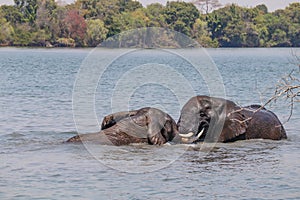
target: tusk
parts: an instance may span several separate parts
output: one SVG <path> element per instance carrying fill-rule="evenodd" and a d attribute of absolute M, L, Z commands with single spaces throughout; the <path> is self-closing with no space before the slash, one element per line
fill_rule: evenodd
<path fill-rule="evenodd" d="M 193 136 L 194 134 L 195 133 L 191 132 L 187 134 L 180 134 L 178 135 L 184 138 L 189 138 Z"/>
<path fill-rule="evenodd" d="M 197 134 L 196 138 L 199 139 L 204 132 L 205 128 L 204 128 Z"/>

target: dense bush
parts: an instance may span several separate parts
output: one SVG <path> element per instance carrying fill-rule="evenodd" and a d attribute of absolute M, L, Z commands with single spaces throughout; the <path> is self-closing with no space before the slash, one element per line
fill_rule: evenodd
<path fill-rule="evenodd" d="M 168 28 L 183 33 L 196 40 L 205 47 L 300 47 L 300 3 L 295 3 L 291 4 L 286 8 L 270 13 L 265 5 L 260 5 L 253 8 L 245 8 L 234 4 L 223 7 L 206 14 L 201 14 L 192 3 L 174 1 L 168 2 L 165 6 L 158 3 L 153 4 L 143 7 L 138 1 L 128 0 L 78 0 L 74 3 L 69 5 L 59 5 L 53 0 L 15 0 L 15 5 L 4 5 L 0 7 L 0 46 L 75 46 L 79 47 L 90 46 L 95 46 L 105 40 L 106 38 L 127 30 L 145 27 L 159 27 Z"/>

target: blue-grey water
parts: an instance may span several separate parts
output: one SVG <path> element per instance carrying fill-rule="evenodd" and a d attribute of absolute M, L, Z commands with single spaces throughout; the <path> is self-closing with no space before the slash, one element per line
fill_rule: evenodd
<path fill-rule="evenodd" d="M 62 142 L 78 133 L 97 131 L 97 126 L 103 116 L 111 112 L 148 106 L 157 107 L 169 112 L 177 121 L 182 102 L 190 98 L 191 92 L 198 94 L 211 94 L 216 88 L 209 81 L 214 76 L 210 67 L 199 73 L 183 58 L 167 51 L 157 50 L 139 50 L 123 54 L 115 60 L 100 74 L 92 64 L 103 64 L 116 50 L 104 50 L 94 58 L 92 49 L 30 49 L 0 48 L 0 199 L 300 199 L 300 107 L 300 103 L 295 103 L 293 115 L 289 121 L 290 108 L 289 103 L 283 99 L 268 106 L 283 121 L 289 140 L 278 141 L 260 140 L 242 141 L 226 144 L 217 144 L 212 148 L 203 149 L 201 145 L 167 145 L 159 147 L 144 145 L 133 145 L 121 147 L 74 144 L 67 144 Z M 243 105 L 264 103 L 272 96 L 280 78 L 297 68 L 292 55 L 300 49 L 207 49 L 221 78 L 227 98 Z M 202 59 L 194 50 L 186 50 L 191 58 Z M 83 68 L 91 66 L 90 73 L 85 74 Z M 210 77 L 200 77 L 206 73 Z"/>

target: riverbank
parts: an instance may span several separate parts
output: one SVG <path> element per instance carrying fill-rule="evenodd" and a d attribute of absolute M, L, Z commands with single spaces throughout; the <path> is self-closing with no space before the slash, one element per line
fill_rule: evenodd
<path fill-rule="evenodd" d="M 54 0 L 45 0 L 43 1 L 29 1 L 26 3 L 18 3 L 14 5 L 0 5 L 0 46 L 60 47 L 94 47 L 112 37 L 126 31 L 149 27 L 159 27 L 164 28 L 181 33 L 196 41 L 204 47 L 300 47 L 300 26 L 299 21 L 300 3 L 293 3 L 284 9 L 280 9 L 270 13 L 264 3 L 253 8 L 246 8 L 233 4 L 224 6 L 209 13 L 202 14 L 193 3 L 171 1 L 164 5 L 158 3 L 152 4 L 145 7 L 137 1 L 130 0 L 126 1 L 122 0 L 80 1 L 76 1 L 72 4 L 63 6 L 59 5 Z"/>

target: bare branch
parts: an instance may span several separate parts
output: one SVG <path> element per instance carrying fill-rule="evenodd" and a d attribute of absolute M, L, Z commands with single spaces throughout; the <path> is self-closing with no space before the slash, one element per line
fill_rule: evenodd
<path fill-rule="evenodd" d="M 295 52 L 291 52 L 299 68 L 299 70 L 293 70 L 288 74 L 280 79 L 275 87 L 275 91 L 273 96 L 266 101 L 266 102 L 262 104 L 262 106 L 255 110 L 254 109 L 242 108 L 237 110 L 230 113 L 229 112 L 229 116 L 234 113 L 241 112 L 244 110 L 253 112 L 253 115 L 263 109 L 268 105 L 272 103 L 272 102 L 276 103 L 276 102 L 279 98 L 283 98 L 289 102 L 289 105 L 290 109 L 288 118 L 286 122 L 287 122 L 291 119 L 295 107 L 295 103 L 299 103 L 300 101 L 300 58 Z M 235 119 L 231 121 L 236 121 L 240 123 L 244 123 L 252 119 L 252 117 L 251 117 L 242 121 Z"/>
<path fill-rule="evenodd" d="M 274 101 L 275 103 L 277 99 L 278 99 L 282 97 L 289 101 L 290 111 L 290 112 L 289 116 L 287 120 L 288 122 L 293 114 L 293 112 L 295 104 L 295 102 L 300 102 L 300 77 L 299 79 L 300 73 L 300 59 L 296 54 L 295 52 L 292 52 L 292 54 L 298 64 L 299 68 L 299 72 L 298 70 L 292 70 L 289 74 L 284 77 L 281 78 L 281 79 L 276 86 L 274 96 L 273 96 L 263 105 L 265 106 Z"/>
<path fill-rule="evenodd" d="M 218 8 L 222 7 L 222 4 L 218 1 L 220 0 L 193 0 L 192 3 L 198 8 L 201 13 L 203 13 L 207 14 L 211 11 Z"/>

